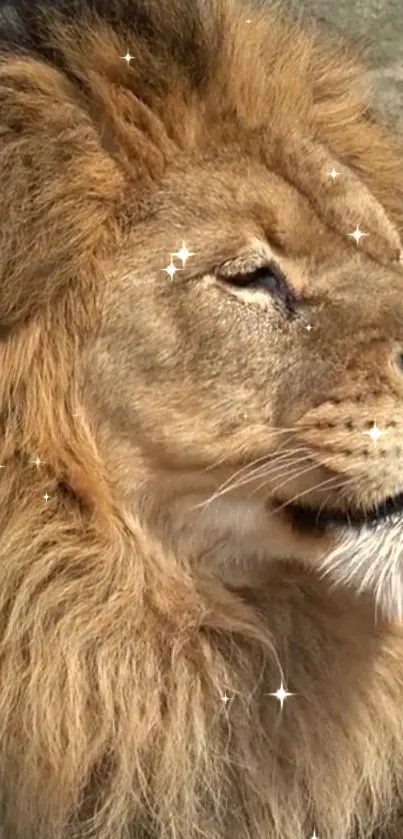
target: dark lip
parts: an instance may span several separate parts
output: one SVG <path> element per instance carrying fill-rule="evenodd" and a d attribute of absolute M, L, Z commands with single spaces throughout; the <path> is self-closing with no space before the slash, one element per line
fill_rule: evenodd
<path fill-rule="evenodd" d="M 301 528 L 318 529 L 324 529 L 328 526 L 335 525 L 353 528 L 359 528 L 365 525 L 370 526 L 392 518 L 395 519 L 398 514 L 403 512 L 403 492 L 389 497 L 375 506 L 364 511 L 360 511 L 349 509 L 344 511 L 336 509 L 316 509 L 309 506 L 290 503 L 284 506 L 284 510 L 290 514 L 294 523 Z"/>

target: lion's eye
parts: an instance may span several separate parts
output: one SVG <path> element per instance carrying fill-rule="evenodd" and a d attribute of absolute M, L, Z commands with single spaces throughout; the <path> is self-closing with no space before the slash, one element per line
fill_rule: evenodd
<path fill-rule="evenodd" d="M 263 266 L 248 273 L 239 273 L 223 277 L 225 281 L 239 288 L 249 287 L 257 287 L 265 290 L 271 293 L 276 293 L 285 281 L 284 277 L 280 276 L 280 272 L 275 272 L 270 266 Z"/>
<path fill-rule="evenodd" d="M 287 281 L 286 277 L 278 266 L 273 267 L 265 265 L 247 273 L 222 274 L 218 273 L 218 278 L 230 285 L 239 288 L 246 288 L 250 290 L 254 289 L 266 292 L 271 295 L 276 299 L 282 301 L 286 306 L 291 308 L 296 302 L 296 298 Z"/>

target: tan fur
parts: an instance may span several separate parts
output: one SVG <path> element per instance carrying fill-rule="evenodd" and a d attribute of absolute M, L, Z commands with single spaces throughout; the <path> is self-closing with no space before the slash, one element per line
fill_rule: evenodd
<path fill-rule="evenodd" d="M 403 657 L 401 569 L 403 522 L 355 531 L 340 529 L 305 534 L 292 526 L 285 505 L 290 499 L 365 509 L 402 489 L 403 374 L 396 361 L 403 348 L 403 271 L 399 259 L 403 226 L 402 141 L 380 125 L 367 109 L 361 63 L 344 46 L 283 20 L 278 10 L 258 12 L 235 1 L 135 0 L 115 5 L 115 24 L 93 15 L 43 18 L 41 42 L 54 50 L 44 56 L 3 46 L 0 63 L 0 169 L 2 198 L 0 270 L 0 838 L 11 839 L 310 839 L 398 839 L 403 832 L 399 815 L 403 792 Z M 274 255 L 299 298 L 295 318 L 287 318 L 268 293 L 234 290 L 224 275 L 272 260 Z M 164 270 L 184 242 L 193 254 L 171 279 Z M 366 433 L 374 424 L 388 433 L 375 444 Z M 292 694 L 282 708 L 274 694 L 281 684 Z M 350 235 L 358 226 L 367 235 L 357 244 Z"/>

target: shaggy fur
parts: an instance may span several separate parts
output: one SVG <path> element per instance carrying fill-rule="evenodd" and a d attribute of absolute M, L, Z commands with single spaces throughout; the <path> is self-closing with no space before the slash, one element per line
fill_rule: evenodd
<path fill-rule="evenodd" d="M 304 529 L 286 511 L 290 501 L 364 514 L 401 490 L 403 303 L 400 235 L 403 230 L 402 141 L 379 125 L 367 106 L 361 64 L 346 47 L 282 19 L 280 12 L 251 9 L 231 0 L 140 0 L 38 4 L 31 0 L 3 9 L 0 61 L 0 176 L 2 192 L 0 270 L 0 839 L 309 839 L 315 829 L 318 839 L 398 839 L 403 833 L 403 670 L 401 517 L 371 526 Z M 229 277 L 275 261 L 287 284 L 267 274 L 263 289 L 239 288 Z M 172 278 L 163 270 L 184 242 L 192 253 Z M 374 424 L 388 433 L 375 446 L 366 433 Z M 282 684 L 292 694 L 281 707 L 274 694 Z M 350 235 L 358 226 L 366 234 L 358 244 Z"/>

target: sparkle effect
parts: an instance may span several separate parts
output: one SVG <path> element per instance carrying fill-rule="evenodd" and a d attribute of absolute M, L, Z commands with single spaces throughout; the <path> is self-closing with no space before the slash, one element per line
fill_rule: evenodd
<path fill-rule="evenodd" d="M 296 694 L 287 692 L 284 688 L 282 681 L 281 680 L 280 688 L 274 693 L 269 693 L 268 695 L 276 697 L 280 702 L 281 707 L 281 711 L 282 710 L 285 699 L 289 697 L 289 696 L 293 696 Z"/>
<path fill-rule="evenodd" d="M 172 254 L 171 256 L 171 261 L 167 268 L 161 269 L 168 273 L 171 279 L 178 269 L 179 270 L 174 264 L 172 260 Z"/>
<path fill-rule="evenodd" d="M 351 233 L 347 235 L 354 237 L 357 243 L 358 244 L 361 238 L 370 234 L 363 233 L 359 228 L 357 224 L 356 230 L 352 233 Z"/>
<path fill-rule="evenodd" d="M 130 60 L 134 59 L 133 58 L 130 54 L 128 50 L 125 55 L 126 56 L 121 56 L 122 59 L 126 61 L 128 65 L 130 64 Z"/>
<path fill-rule="evenodd" d="M 377 428 L 375 421 L 373 427 L 369 432 L 364 432 L 362 433 L 368 436 L 373 440 L 374 446 L 376 446 L 377 441 L 379 438 L 387 433 L 386 431 L 381 431 L 381 430 Z"/>
<path fill-rule="evenodd" d="M 167 268 L 161 269 L 168 273 L 171 279 L 173 277 L 177 270 L 182 270 L 185 266 L 187 259 L 195 253 L 189 251 L 183 241 L 182 248 L 176 253 L 171 253 L 171 261 Z M 176 267 L 173 261 L 173 256 L 182 261 L 182 269 Z"/>
<path fill-rule="evenodd" d="M 183 241 L 181 250 L 176 253 L 172 255 L 176 257 L 182 261 L 184 268 L 188 258 L 195 254 L 188 250 L 184 242 Z"/>

